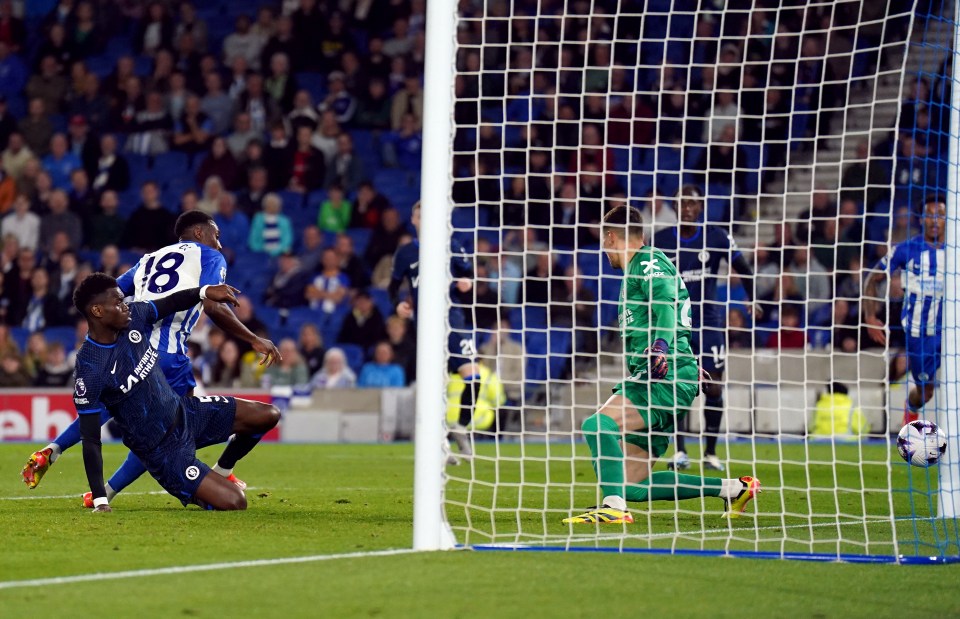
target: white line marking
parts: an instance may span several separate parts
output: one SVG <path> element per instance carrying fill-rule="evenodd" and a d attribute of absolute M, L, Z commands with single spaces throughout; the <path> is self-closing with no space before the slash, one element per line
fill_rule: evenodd
<path fill-rule="evenodd" d="M 257 567 L 318 562 L 346 559 L 389 556 L 409 554 L 420 551 L 411 548 L 340 554 L 317 555 L 217 563 L 160 568 L 86 574 L 71 576 L 24 580 L 0 581 L 0 590 L 18 588 L 71 584 L 75 583 L 189 573 L 249 567 Z"/>
<path fill-rule="evenodd" d="M 12 501 L 31 500 L 48 500 L 61 499 L 82 498 L 82 492 L 68 495 L 33 495 L 11 496 L 0 496 L 0 501 L 8 500 Z M 338 487 L 327 494 L 335 494 L 343 492 L 394 492 L 396 488 L 380 487 Z M 270 492 L 274 492 L 297 491 L 302 489 L 295 487 L 264 487 L 248 486 L 245 491 L 262 490 Z M 124 491 L 116 496 L 120 496 L 166 495 L 168 493 L 164 491 L 144 491 L 136 492 Z"/>
<path fill-rule="evenodd" d="M 41 500 L 64 499 L 82 498 L 83 492 L 73 493 L 75 494 L 63 495 L 31 495 L 4 497 L 0 497 L 0 500 Z M 117 496 L 153 495 L 169 494 L 164 491 L 151 491 L 149 492 L 124 492 Z"/>

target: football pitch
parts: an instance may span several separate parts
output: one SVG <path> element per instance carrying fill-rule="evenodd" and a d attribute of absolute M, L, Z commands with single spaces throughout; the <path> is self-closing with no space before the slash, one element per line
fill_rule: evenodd
<path fill-rule="evenodd" d="M 216 513 L 184 508 L 145 477 L 116 499 L 113 514 L 92 514 L 78 505 L 85 481 L 79 448 L 66 453 L 34 492 L 19 481 L 19 469 L 34 445 L 3 443 L 0 447 L 0 531 L 0 616 L 13 618 L 42 615 L 144 617 L 316 617 L 324 615 L 406 617 L 525 617 L 656 614 L 704 617 L 831 617 L 960 616 L 960 565 L 930 567 L 847 564 L 582 552 L 471 552 L 411 553 L 413 445 L 260 445 L 237 469 L 249 484 L 247 512 Z M 542 473 L 560 488 L 566 474 L 577 480 L 576 501 L 593 499 L 586 489 L 590 469 L 584 461 L 564 467 L 555 452 L 548 463 L 525 462 L 524 480 L 535 482 Z M 491 459 L 493 445 L 482 445 L 475 469 L 480 478 L 496 472 L 503 484 L 496 504 L 513 504 L 521 464 Z M 672 530 L 677 522 L 659 523 L 659 516 L 641 507 L 627 546 L 655 546 L 644 533 Z M 790 512 L 828 513 L 836 510 L 832 493 L 782 499 Z M 562 533 L 558 513 L 538 518 L 530 510 L 513 526 L 531 533 Z M 112 471 L 125 454 L 119 445 L 104 448 L 105 470 Z M 791 483 L 784 467 L 784 480 L 772 479 L 772 471 L 757 471 L 768 487 Z M 474 531 L 489 526 L 490 512 L 473 510 Z M 827 487 L 833 472 L 810 467 L 820 486 Z M 492 497 L 475 487 L 470 503 L 492 505 Z M 454 500 L 466 498 L 466 483 L 453 483 L 448 490 Z M 699 526 L 705 519 L 690 513 L 681 530 Z M 782 500 L 764 492 L 764 514 Z M 466 511 L 450 510 L 455 526 L 466 523 Z M 757 529 L 764 523 L 744 518 L 736 526 Z M 208 449 L 200 456 L 211 462 L 220 449 Z M 561 501 L 548 498 L 552 510 L 569 502 L 569 495 Z M 500 532 L 511 519 L 496 513 Z M 867 495 L 865 501 L 889 499 Z"/>

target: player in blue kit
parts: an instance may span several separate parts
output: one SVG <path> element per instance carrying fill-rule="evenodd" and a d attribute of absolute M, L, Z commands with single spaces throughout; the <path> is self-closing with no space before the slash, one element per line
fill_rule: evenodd
<path fill-rule="evenodd" d="M 466 385 L 461 395 L 459 426 L 450 430 L 448 435 L 455 440 L 462 455 L 472 455 L 471 443 L 463 430 L 471 421 L 474 404 L 478 398 L 481 382 L 479 368 L 476 363 L 476 351 L 471 324 L 467 321 L 463 308 L 473 304 L 469 296 L 472 290 L 473 265 L 467 251 L 460 243 L 453 242 L 451 246 L 451 274 L 454 280 L 450 288 L 451 303 L 448 316 L 451 330 L 448 339 L 448 372 L 460 374 Z M 405 319 L 411 319 L 415 313 L 419 280 L 419 240 L 415 240 L 397 249 L 393 263 L 392 278 L 388 290 L 398 316 Z M 411 221 L 418 235 L 420 231 L 420 202 L 413 205 Z M 410 301 L 399 301 L 399 291 L 405 279 L 410 285 Z M 460 464 L 452 455 L 447 461 L 452 464 Z"/>
<path fill-rule="evenodd" d="M 220 251 L 219 230 L 211 216 L 199 211 L 191 211 L 181 215 L 174 226 L 179 242 L 147 255 L 118 279 L 118 286 L 125 295 L 139 301 L 153 300 L 176 291 L 212 284 L 224 284 L 226 277 L 226 263 Z M 150 342 L 160 353 L 159 364 L 170 385 L 178 395 L 192 395 L 196 385 L 190 360 L 186 353 L 187 339 L 204 310 L 223 331 L 250 344 L 253 349 L 264 355 L 262 363 L 270 364 L 281 357 L 273 343 L 250 332 L 226 305 L 206 300 L 190 308 L 167 316 L 153 327 L 150 334 Z M 49 468 L 63 452 L 80 441 L 79 418 L 43 449 L 31 455 L 23 469 L 23 479 L 30 489 L 35 488 Z M 147 471 L 132 453 L 114 474 L 106 486 L 110 499 Z M 230 472 L 229 478 L 242 488 L 246 485 Z M 84 496 L 84 505 L 93 506 L 89 496 Z M 110 418 L 104 413 L 104 424 Z"/>
<path fill-rule="evenodd" d="M 748 306 L 751 316 L 759 319 L 760 308 L 753 303 L 753 271 L 730 235 L 717 226 L 707 226 L 701 219 L 704 203 L 704 196 L 697 186 L 687 185 L 682 187 L 678 195 L 679 227 L 662 230 L 654 235 L 652 246 L 664 252 L 674 263 L 688 291 L 692 305 L 692 345 L 695 355 L 700 357 L 701 367 L 709 373 L 711 379 L 703 383 L 705 402 L 704 414 L 706 442 L 703 459 L 705 468 L 723 471 L 725 467 L 715 453 L 724 407 L 722 378 L 726 362 L 726 304 L 716 300 L 717 283 L 720 277 L 721 264 L 725 262 L 740 275 L 749 301 Z M 687 430 L 687 418 L 683 417 L 677 428 L 676 452 L 668 467 L 683 470 L 688 468 L 690 462 L 685 450 L 684 434 Z"/>
<path fill-rule="evenodd" d="M 886 345 L 885 326 L 878 316 L 881 302 L 878 293 L 879 281 L 887 275 L 900 274 L 904 295 L 900 320 L 904 331 L 908 361 L 912 382 L 905 405 L 904 424 L 919 419 L 924 406 L 934 395 L 937 373 L 940 367 L 943 320 L 943 301 L 946 284 L 946 255 L 945 251 L 946 211 L 945 198 L 938 196 L 932 196 L 925 199 L 922 215 L 922 233 L 896 246 L 867 277 L 863 302 L 865 320 L 870 338 L 879 344 Z"/>
<path fill-rule="evenodd" d="M 124 442 L 162 487 L 185 505 L 191 502 L 207 509 L 229 510 L 246 509 L 246 500 L 242 489 L 222 475 L 208 475 L 212 469 L 196 458 L 196 449 L 230 440 L 217 464 L 222 470 L 231 470 L 279 420 L 279 411 L 273 405 L 221 396 L 199 397 L 177 396 L 160 370 L 161 357 L 150 338 L 154 323 L 178 312 L 189 310 L 203 299 L 237 305 L 236 289 L 224 284 L 208 285 L 180 291 L 152 301 L 127 303 L 115 279 L 101 272 L 86 277 L 74 292 L 74 305 L 88 319 L 89 333 L 76 356 L 74 401 L 80 420 L 84 464 L 96 511 L 111 511 L 103 478 L 100 433 L 101 415 L 108 414 L 118 425 Z"/>

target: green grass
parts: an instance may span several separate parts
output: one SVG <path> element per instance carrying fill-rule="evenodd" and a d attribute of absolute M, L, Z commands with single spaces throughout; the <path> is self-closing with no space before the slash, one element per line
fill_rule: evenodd
<path fill-rule="evenodd" d="M 950 616 L 960 615 L 959 566 L 911 567 L 598 553 L 492 553 L 463 551 L 345 559 L 0 590 L 0 617 L 9 618 L 43 615 L 143 617 L 264 617 L 269 616 L 532 617 L 662 612 L 683 616 L 883 617 L 909 615 Z M 359 446 L 260 445 L 237 471 L 252 485 L 247 513 L 213 513 L 184 508 L 165 494 L 142 494 L 158 489 L 152 480 L 143 479 L 114 501 L 114 514 L 92 514 L 78 506 L 84 482 L 79 450 L 71 451 L 54 467 L 37 490 L 29 493 L 18 480 L 19 468 L 33 446 L 0 443 L 0 531 L 0 583 L 13 580 L 237 561 L 410 548 L 411 540 L 413 448 L 409 445 Z M 527 461 L 518 462 L 519 446 L 504 446 L 499 462 L 489 459 L 494 446 L 486 445 L 475 465 L 451 470 L 463 478 L 472 469 L 482 478 L 498 472 L 501 485 L 494 504 L 491 486 L 454 482 L 450 486 L 451 499 L 462 499 L 469 489 L 472 505 L 496 505 L 497 511 L 474 509 L 471 533 L 483 542 L 492 521 L 505 536 L 544 533 L 562 538 L 568 530 L 557 522 L 564 507 L 594 499 L 587 461 L 563 462 L 572 449 L 551 445 L 548 465 L 545 445 L 525 446 Z M 800 464 L 782 466 L 756 470 L 768 488 L 759 505 L 762 516 L 736 522 L 737 538 L 759 546 L 758 524 L 784 522 L 772 512 L 785 504 L 799 523 L 831 506 L 822 495 L 792 496 L 774 489 L 804 480 Z M 683 512 L 677 521 L 642 507 L 625 546 L 654 546 L 647 532 L 687 531 L 679 546 L 709 546 L 704 524 L 713 529 L 714 513 Z M 798 546 L 837 537 L 836 529 L 789 529 Z M 550 474 L 546 495 L 551 510 L 546 518 L 535 514 L 536 497 L 529 491 Z M 106 469 L 113 469 L 123 456 L 122 448 L 112 445 L 105 448 Z M 887 452 L 881 448 L 862 457 L 878 463 L 863 470 L 881 469 Z M 756 610 L 744 612 L 734 595 L 748 590 Z M 868 505 L 889 506 L 886 492 L 867 497 Z M 451 507 L 450 516 L 455 525 L 465 525 L 466 511 Z M 895 510 L 909 509 L 909 494 L 896 492 Z M 506 515 L 508 507 L 521 503 L 526 509 L 519 519 Z M 844 512 L 863 505 L 859 498 L 844 497 Z M 841 466 L 845 486 L 861 475 Z M 832 479 L 832 469 L 816 468 L 816 480 Z M 71 495 L 71 498 L 11 500 L 16 497 Z M 879 478 L 864 477 L 866 487 L 873 488 Z M 802 461 L 791 451 L 781 461 Z M 218 451 L 208 449 L 202 456 L 211 461 Z M 763 535 L 778 537 L 783 534 L 765 529 Z"/>

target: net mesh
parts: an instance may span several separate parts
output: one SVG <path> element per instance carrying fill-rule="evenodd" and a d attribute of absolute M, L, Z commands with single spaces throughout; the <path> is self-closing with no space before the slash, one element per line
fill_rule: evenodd
<path fill-rule="evenodd" d="M 461 544 L 594 546 L 838 556 L 955 556 L 960 554 L 955 522 L 938 518 L 938 469 L 910 468 L 897 457 L 892 438 L 901 426 L 910 377 L 900 316 L 905 293 L 898 277 L 877 279 L 877 317 L 890 325 L 885 345 L 874 341 L 864 321 L 864 282 L 897 244 L 920 233 L 924 196 L 947 191 L 953 8 L 938 3 L 834 1 L 796 3 L 651 0 L 632 10 L 612 1 L 460 2 L 456 38 L 451 235 L 474 255 L 475 279 L 470 299 L 451 302 L 473 326 L 481 363 L 499 378 L 502 389 L 485 383 L 475 410 L 496 409 L 495 423 L 470 425 L 474 454 L 446 468 L 445 515 Z M 717 456 L 725 472 L 707 469 L 701 446 L 706 434 L 703 397 L 696 399 L 684 431 L 692 474 L 726 477 L 757 475 L 765 490 L 735 524 L 720 519 L 724 504 L 716 498 L 631 504 L 635 524 L 603 527 L 562 525 L 561 519 L 602 499 L 579 425 L 608 399 L 612 385 L 627 376 L 618 318 L 622 272 L 612 269 L 600 247 L 602 215 L 621 203 L 642 210 L 648 243 L 670 232 L 722 235 L 732 242 L 716 274 L 705 263 L 680 275 L 709 291 L 695 313 L 701 361 L 708 358 L 723 389 Z M 703 215 L 687 223 L 676 196 L 682 187 L 695 187 Z M 922 413 L 950 430 L 949 405 L 933 400 Z M 674 455 L 672 446 L 652 470 L 663 470 Z M 736 272 L 736 255 L 745 257 L 750 273 Z M 458 406 L 458 392 L 449 391 L 451 411 Z M 704 324 L 704 313 L 723 318 Z M 845 391 L 849 400 L 830 399 Z"/>

